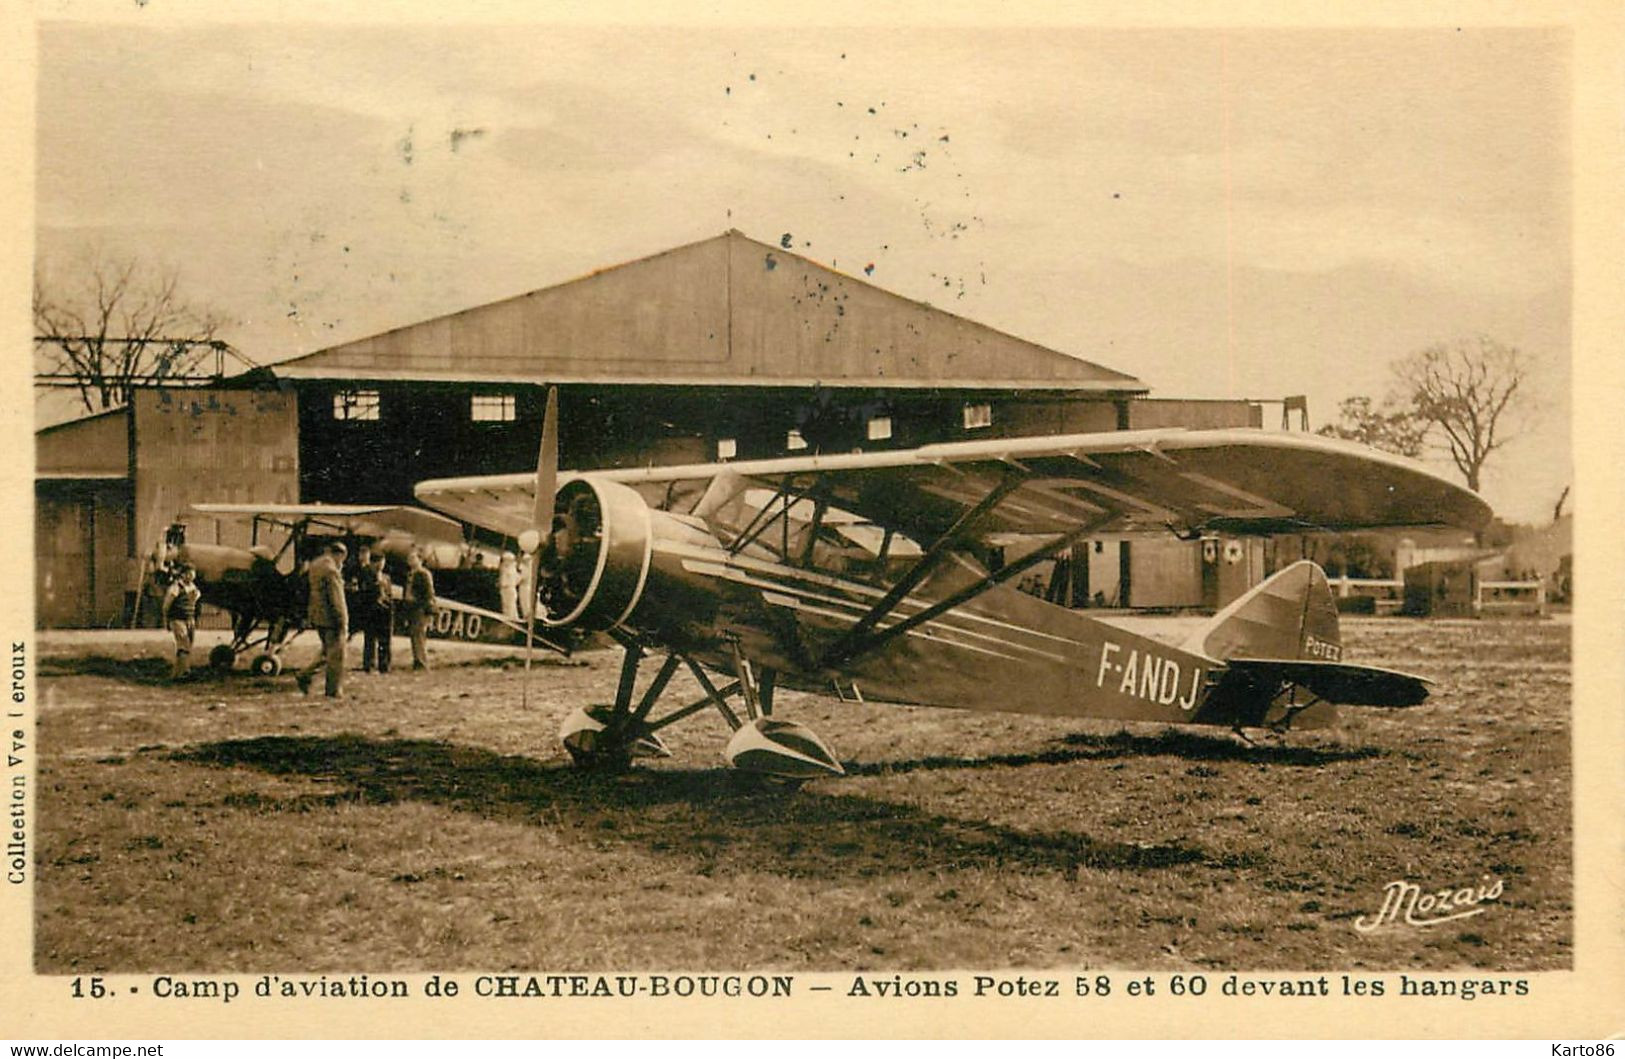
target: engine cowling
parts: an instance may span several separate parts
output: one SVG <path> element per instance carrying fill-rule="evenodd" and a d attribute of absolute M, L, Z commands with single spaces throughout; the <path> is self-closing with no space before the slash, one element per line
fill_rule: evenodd
<path fill-rule="evenodd" d="M 621 483 L 583 478 L 568 482 L 558 490 L 552 536 L 540 560 L 544 604 L 543 623 L 550 626 L 577 626 L 601 632 L 625 622 L 639 603 L 649 574 L 653 545 L 651 509 L 637 492 Z"/>
<path fill-rule="evenodd" d="M 218 582 L 245 576 L 253 570 L 256 562 L 261 561 L 259 556 L 247 549 L 221 545 L 186 543 L 172 550 L 175 562 L 183 562 L 193 567 L 202 582 Z"/>

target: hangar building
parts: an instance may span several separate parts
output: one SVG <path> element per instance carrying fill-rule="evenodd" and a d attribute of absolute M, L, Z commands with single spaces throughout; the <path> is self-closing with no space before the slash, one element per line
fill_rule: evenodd
<path fill-rule="evenodd" d="M 306 500 L 410 499 L 412 483 L 422 478 L 533 467 L 545 386 L 560 386 L 562 465 L 581 467 L 777 456 L 809 446 L 827 451 L 919 444 L 965 436 L 1107 430 L 1127 425 L 1129 402 L 1148 388 L 1132 376 L 1054 351 L 876 287 L 732 230 L 722 235 L 548 288 L 278 363 L 270 370 L 299 393 L 301 486 Z"/>
<path fill-rule="evenodd" d="M 167 526 L 196 501 L 288 503 L 298 500 L 295 396 L 273 390 L 209 389 L 138 390 L 130 406 L 38 431 L 36 435 L 35 515 L 36 619 L 40 627 L 108 626 L 125 618 L 126 595 L 140 587 L 140 563 Z M 195 539 L 247 546 L 247 526 L 219 522 Z"/>
<path fill-rule="evenodd" d="M 1152 401 L 1138 379 L 900 296 L 771 245 L 730 232 L 547 288 L 276 363 L 204 390 L 142 391 L 133 407 L 40 432 L 36 494 L 38 611 L 41 625 L 108 624 L 119 617 L 129 557 L 141 555 L 194 502 L 410 502 L 413 483 L 424 478 L 524 470 L 533 467 L 546 386 L 560 387 L 562 464 L 583 468 L 911 446 L 954 439 L 1155 427 L 1260 425 L 1260 408 L 1244 401 Z M 1096 548 L 1078 584 L 1112 585 L 1102 601 L 1136 605 L 1196 605 L 1205 600 L 1200 549 L 1175 541 Z M 193 539 L 233 542 L 239 529 L 191 516 Z"/>

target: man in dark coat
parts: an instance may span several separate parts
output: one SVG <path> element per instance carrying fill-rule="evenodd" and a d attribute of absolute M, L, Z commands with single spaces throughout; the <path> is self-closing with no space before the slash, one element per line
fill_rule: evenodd
<path fill-rule="evenodd" d="M 327 545 L 322 554 L 310 564 L 307 574 L 309 593 L 307 608 L 307 625 L 318 633 L 321 643 L 320 653 L 296 678 L 302 693 L 308 694 L 315 671 L 325 666 L 325 694 L 330 697 L 341 696 L 349 618 L 345 596 L 342 569 L 347 550 L 343 544 L 335 541 Z"/>
<path fill-rule="evenodd" d="M 371 554 L 369 565 L 360 571 L 357 596 L 358 621 L 364 636 L 363 655 L 363 671 L 372 672 L 375 660 L 379 674 L 387 673 L 391 666 L 391 642 L 394 611 L 394 586 L 385 569 L 385 556 L 381 553 Z"/>

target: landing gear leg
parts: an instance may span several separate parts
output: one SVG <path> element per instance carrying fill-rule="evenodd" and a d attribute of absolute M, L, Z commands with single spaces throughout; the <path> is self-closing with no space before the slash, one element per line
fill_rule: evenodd
<path fill-rule="evenodd" d="M 627 642 L 625 648 L 615 704 L 595 705 L 576 710 L 565 721 L 560 730 L 561 741 L 576 764 L 591 767 L 625 768 L 636 758 L 670 756 L 670 752 L 645 720 L 681 661 L 675 653 L 669 654 L 636 707 L 632 705 L 638 670 L 644 654 L 643 647 L 635 642 Z"/>
<path fill-rule="evenodd" d="M 774 694 L 776 683 L 776 670 L 769 667 L 763 667 L 760 671 L 757 678 L 757 698 L 762 717 L 772 717 Z"/>
<path fill-rule="evenodd" d="M 791 785 L 819 776 L 844 774 L 844 769 L 826 744 L 806 726 L 771 718 L 776 674 L 772 669 L 754 670 L 743 657 L 736 657 L 738 678 L 719 688 L 699 664 L 678 650 L 670 650 L 641 696 L 635 696 L 637 673 L 644 651 L 636 642 L 627 642 L 614 704 L 581 708 L 569 716 L 559 732 L 566 748 L 577 765 L 623 767 L 638 757 L 670 756 L 658 735 L 659 730 L 709 707 L 715 708 L 734 733 L 723 756 L 733 767 Z M 705 695 L 658 718 L 651 719 L 654 707 L 680 667 L 686 665 Z M 744 719 L 728 702 L 736 694 L 744 703 Z"/>
<path fill-rule="evenodd" d="M 739 679 L 747 717 L 753 723 L 764 715 L 761 705 L 760 688 L 755 671 L 749 660 L 742 655 L 737 640 L 731 644 L 735 667 Z"/>
<path fill-rule="evenodd" d="M 776 680 L 776 671 L 765 667 L 758 672 L 744 656 L 736 642 L 732 645 L 736 668 L 749 722 L 737 728 L 724 753 L 725 759 L 736 768 L 795 784 L 823 775 L 843 775 L 844 771 L 834 753 L 811 729 L 797 723 L 771 718 Z"/>

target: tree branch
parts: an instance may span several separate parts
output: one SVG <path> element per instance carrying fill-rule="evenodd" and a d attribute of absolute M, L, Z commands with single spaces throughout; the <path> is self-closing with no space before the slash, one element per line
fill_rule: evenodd
<path fill-rule="evenodd" d="M 193 309 L 182 300 L 177 270 L 144 265 L 136 258 L 109 259 L 96 253 L 83 266 L 78 284 L 53 285 L 46 280 L 44 268 L 36 272 L 34 288 L 34 317 L 37 336 L 44 341 L 35 348 L 65 373 L 73 376 L 83 404 L 90 411 L 111 408 L 129 402 L 132 390 L 143 383 L 188 373 L 203 361 L 221 323 L 212 311 Z"/>

